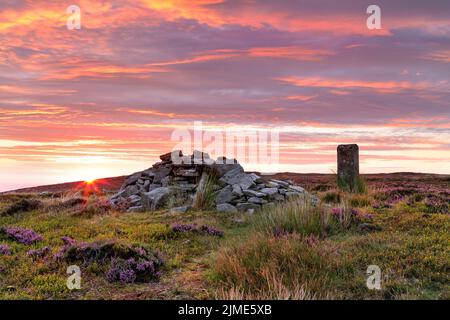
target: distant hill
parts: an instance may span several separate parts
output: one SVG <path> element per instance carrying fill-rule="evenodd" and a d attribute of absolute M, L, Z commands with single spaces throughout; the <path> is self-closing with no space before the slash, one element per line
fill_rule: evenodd
<path fill-rule="evenodd" d="M 447 191 L 450 187 L 450 175 L 445 175 L 421 173 L 398 172 L 400 173 L 374 174 L 368 174 L 362 175 L 370 186 L 375 187 L 392 186 L 403 187 L 417 183 L 433 185 Z M 295 173 L 285 172 L 262 176 L 269 178 L 291 180 L 309 190 L 319 188 L 316 190 L 324 190 L 333 188 L 335 184 L 335 174 Z M 3 192 L 3 194 L 8 193 L 34 193 L 51 192 L 51 193 L 83 190 L 86 186 L 86 182 L 82 181 L 64 183 L 25 188 Z M 120 176 L 116 177 L 104 178 L 95 180 L 95 187 L 105 193 L 116 192 L 123 183 L 127 176 Z"/>
<path fill-rule="evenodd" d="M 74 182 L 69 182 L 65 183 L 48 185 L 25 188 L 3 192 L 4 193 L 36 193 L 49 192 L 53 193 L 60 192 L 65 192 L 82 190 L 86 187 L 86 182 L 82 181 L 78 181 Z M 95 180 L 95 185 L 104 192 L 114 192 L 118 190 L 126 178 L 128 176 L 117 176 L 119 177 L 104 178 Z"/>

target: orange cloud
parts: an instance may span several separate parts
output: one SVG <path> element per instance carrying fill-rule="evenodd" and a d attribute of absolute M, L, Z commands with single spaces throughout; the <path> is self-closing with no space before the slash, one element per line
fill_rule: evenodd
<path fill-rule="evenodd" d="M 240 50 L 226 49 L 211 50 L 205 52 L 201 52 L 190 58 L 177 60 L 153 63 L 152 63 L 147 66 L 166 66 L 182 64 L 198 63 L 216 60 L 220 60 L 238 57 L 263 58 L 280 58 L 301 60 L 308 61 L 320 61 L 324 56 L 328 56 L 334 54 L 328 50 L 311 49 L 298 46 L 291 46 L 289 47 L 258 47 Z"/>
<path fill-rule="evenodd" d="M 342 95 L 340 96 L 349 95 L 351 94 L 351 92 L 342 90 L 336 90 L 332 89 L 334 90 L 330 90 L 330 93 L 337 95 Z"/>
<path fill-rule="evenodd" d="M 58 80 L 73 79 L 83 77 L 108 78 L 119 77 L 125 77 L 123 76 L 138 78 L 146 78 L 151 77 L 147 74 L 152 73 L 168 72 L 168 70 L 160 68 L 146 66 L 138 67 L 140 66 L 133 67 L 99 64 L 100 65 L 85 66 L 81 65 L 63 69 L 64 65 L 60 66 L 62 70 L 60 70 L 56 67 L 50 73 L 47 69 L 47 74 L 40 78 L 41 80 L 58 79 Z"/>
<path fill-rule="evenodd" d="M 442 51 L 437 51 L 429 53 L 427 56 L 424 57 L 427 59 L 432 60 L 449 63 L 450 61 L 450 50 L 440 50 Z"/>
<path fill-rule="evenodd" d="M 253 57 L 259 57 L 282 58 L 297 59 L 307 61 L 320 61 L 324 56 L 328 56 L 333 54 L 331 51 L 327 50 L 310 49 L 302 47 L 296 46 L 291 46 L 289 47 L 268 47 L 252 48 L 248 50 L 248 56 Z"/>
<path fill-rule="evenodd" d="M 69 95 L 74 93 L 78 91 L 75 90 L 53 89 L 45 89 L 31 88 L 19 86 L 11 85 L 0 85 L 0 93 L 25 95 Z"/>
<path fill-rule="evenodd" d="M 182 18 L 187 19 L 193 19 L 212 25 L 222 25 L 226 23 L 226 19 L 212 9 L 207 6 L 222 3 L 224 0 L 198 0 L 194 1 L 188 0 L 171 0 L 163 1 L 145 0 L 141 0 L 142 5 L 155 11 L 164 16 L 164 18 L 171 21 Z"/>
<path fill-rule="evenodd" d="M 289 96 L 284 99 L 289 100 L 295 100 L 304 101 L 308 101 L 318 96 L 316 95 L 309 96 L 307 95 L 292 95 L 294 96 Z"/>
<path fill-rule="evenodd" d="M 351 33 L 371 35 L 387 35 L 391 33 L 386 29 L 378 30 L 368 30 L 363 19 L 359 16 L 345 15 L 336 15 L 332 16 L 328 15 L 315 17 L 293 15 L 288 7 L 278 11 L 268 10 L 256 2 L 251 1 L 242 3 L 236 11 L 231 14 L 218 10 L 213 6 L 226 2 L 222 0 L 200 0 L 196 1 L 184 0 L 169 0 L 163 1 L 145 0 L 141 0 L 142 4 L 147 7 L 158 12 L 167 20 L 172 21 L 179 19 L 194 19 L 201 23 L 207 24 L 214 27 L 221 27 L 228 24 L 233 26 L 233 24 L 256 28 L 260 28 L 269 25 L 281 30 L 288 31 L 321 31 L 346 34 Z"/>
<path fill-rule="evenodd" d="M 22 26 L 28 26 L 38 23 L 44 24 L 48 24 L 65 23 L 67 19 L 66 13 L 62 9 L 58 10 L 48 9 L 48 7 L 40 8 L 35 10 L 34 8 L 28 9 L 23 9 L 19 11 L 13 10 L 6 10 L 0 13 L 0 32 L 8 32 L 8 30 Z"/>
<path fill-rule="evenodd" d="M 430 87 L 428 83 L 423 82 L 419 83 L 413 83 L 406 81 L 401 82 L 391 81 L 370 81 L 348 80 L 343 80 L 324 78 L 316 77 L 310 78 L 288 77 L 284 77 L 282 78 L 277 78 L 277 80 L 291 84 L 295 86 L 302 87 L 336 88 L 341 89 L 360 88 L 373 90 L 382 93 L 393 93 L 410 89 L 425 89 Z"/>
<path fill-rule="evenodd" d="M 25 109 L 0 109 L 0 115 L 13 116 L 24 116 L 45 115 L 55 115 L 63 113 L 67 111 L 69 109 L 62 107 L 43 104 L 38 104 L 33 106 L 35 108 Z"/>

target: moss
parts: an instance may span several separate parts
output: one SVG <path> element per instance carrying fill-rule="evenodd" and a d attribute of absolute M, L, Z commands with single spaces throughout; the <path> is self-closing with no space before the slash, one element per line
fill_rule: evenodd
<path fill-rule="evenodd" d="M 5 216 L 12 215 L 21 212 L 29 212 L 37 209 L 41 207 L 42 206 L 42 202 L 38 200 L 34 199 L 21 199 L 11 205 L 1 212 L 0 217 L 1 215 Z"/>

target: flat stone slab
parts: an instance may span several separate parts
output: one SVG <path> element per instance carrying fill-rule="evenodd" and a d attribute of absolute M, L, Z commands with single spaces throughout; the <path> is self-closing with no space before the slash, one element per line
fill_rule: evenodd
<path fill-rule="evenodd" d="M 122 187 L 123 188 L 127 186 L 135 184 L 139 179 L 141 176 L 141 172 L 137 172 L 128 177 L 123 184 Z"/>
<path fill-rule="evenodd" d="M 221 203 L 223 204 L 219 204 L 216 206 L 216 210 L 219 212 L 226 213 L 237 213 L 238 211 L 238 209 L 234 206 L 230 204 L 226 203 Z"/>
<path fill-rule="evenodd" d="M 172 161 L 172 158 L 173 156 L 175 161 L 176 157 L 182 157 L 183 155 L 181 150 L 174 150 L 174 151 L 161 155 L 160 158 L 163 161 Z"/>
<path fill-rule="evenodd" d="M 176 176 L 189 177 L 197 177 L 199 176 L 199 172 L 197 170 L 193 169 L 186 169 L 180 168 L 174 172 Z"/>
<path fill-rule="evenodd" d="M 260 191 L 260 192 L 265 194 L 269 196 L 271 196 L 275 194 L 278 194 L 278 188 L 264 188 L 258 191 Z"/>
<path fill-rule="evenodd" d="M 251 203 L 240 203 L 236 205 L 237 210 L 241 212 L 248 212 L 246 211 L 251 210 L 255 211 L 261 208 L 261 206 L 257 204 Z"/>
<path fill-rule="evenodd" d="M 241 186 L 236 184 L 232 186 L 232 191 L 233 195 L 240 197 L 244 195 L 244 194 L 241 187 L 239 187 Z"/>
<path fill-rule="evenodd" d="M 268 202 L 268 201 L 261 198 L 255 197 L 251 197 L 247 200 L 249 203 L 260 204 L 264 204 Z"/>
<path fill-rule="evenodd" d="M 139 188 L 135 185 L 130 185 L 125 188 L 125 194 L 127 197 L 137 194 L 139 192 Z"/>
<path fill-rule="evenodd" d="M 253 179 L 243 172 L 242 173 L 239 169 L 235 169 L 228 172 L 221 178 L 219 180 L 229 185 L 233 185 L 237 184 L 238 185 L 244 190 L 249 189 L 252 185 L 253 187 L 254 183 Z"/>
<path fill-rule="evenodd" d="M 144 193 L 142 197 L 142 206 L 146 209 L 152 210 L 153 211 L 162 208 L 165 204 L 172 192 L 171 188 L 165 187 L 162 187 L 155 189 L 147 193 Z"/>
<path fill-rule="evenodd" d="M 290 184 L 289 189 L 293 190 L 297 192 L 304 193 L 305 191 L 305 189 L 299 186 L 291 185 Z"/>
<path fill-rule="evenodd" d="M 133 213 L 142 212 L 144 211 L 144 207 L 142 206 L 131 206 L 133 207 L 129 207 L 127 211 L 128 212 Z"/>
<path fill-rule="evenodd" d="M 218 191 L 215 198 L 216 204 L 219 204 L 231 202 L 235 197 L 233 194 L 231 186 L 228 186 Z"/>
<path fill-rule="evenodd" d="M 273 182 L 279 185 L 280 186 L 284 187 L 288 187 L 290 184 L 288 182 L 275 179 L 271 179 L 270 182 Z"/>
<path fill-rule="evenodd" d="M 243 190 L 244 194 L 251 197 L 266 197 L 266 194 L 264 193 L 252 190 Z"/>
<path fill-rule="evenodd" d="M 161 183 L 162 179 L 169 175 L 173 168 L 169 167 L 162 166 L 154 170 L 154 178 L 153 183 Z"/>

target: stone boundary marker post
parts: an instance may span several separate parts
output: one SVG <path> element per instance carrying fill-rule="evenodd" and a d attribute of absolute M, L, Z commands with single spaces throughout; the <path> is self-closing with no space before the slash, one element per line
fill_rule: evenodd
<path fill-rule="evenodd" d="M 344 189 L 348 189 L 350 191 L 356 191 L 359 179 L 359 148 L 357 144 L 347 144 L 345 145 L 339 145 L 337 148 L 337 154 L 338 176 L 338 186 Z"/>

